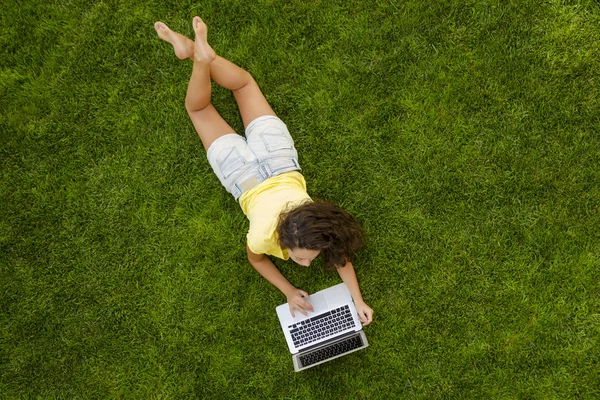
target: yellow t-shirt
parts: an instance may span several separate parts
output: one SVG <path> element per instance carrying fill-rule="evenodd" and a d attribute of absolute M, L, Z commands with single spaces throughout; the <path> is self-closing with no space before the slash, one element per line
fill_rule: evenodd
<path fill-rule="evenodd" d="M 278 245 L 276 230 L 279 214 L 286 209 L 307 200 L 311 200 L 306 191 L 306 181 L 299 171 L 291 171 L 270 178 L 242 194 L 239 199 L 239 203 L 250 224 L 247 236 L 247 245 L 254 254 L 268 254 L 285 260 L 289 258 L 287 251 Z"/>

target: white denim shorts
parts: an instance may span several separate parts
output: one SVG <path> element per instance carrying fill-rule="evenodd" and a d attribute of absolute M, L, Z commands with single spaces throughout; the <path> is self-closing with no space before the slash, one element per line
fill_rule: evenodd
<path fill-rule="evenodd" d="M 274 116 L 262 116 L 252 121 L 247 127 L 245 133 L 246 137 L 233 133 L 222 136 L 213 142 L 207 152 L 208 161 L 222 184 L 233 195 L 236 200 L 246 191 L 269 178 L 285 172 L 301 169 L 298 162 L 298 154 L 291 136 L 285 124 L 282 120 Z"/>

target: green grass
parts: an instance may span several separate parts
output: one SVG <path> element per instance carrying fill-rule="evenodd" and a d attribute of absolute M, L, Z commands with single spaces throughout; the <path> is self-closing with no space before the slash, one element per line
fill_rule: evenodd
<path fill-rule="evenodd" d="M 54 398 L 517 399 L 591 399 L 600 397 L 600 116 L 600 6 L 594 1 L 299 1 L 107 1 L 53 0 L 8 2 L 0 15 L 0 202 L 0 398 Z M 192 16 L 201 15 L 209 24 L 209 38 L 216 51 L 250 71 L 294 136 L 311 195 L 341 204 L 364 225 L 369 242 L 355 264 L 365 300 L 376 310 L 374 323 L 365 329 L 371 348 L 301 373 L 294 373 L 274 309 L 286 299 L 252 269 L 245 257 L 246 218 L 213 175 L 183 105 L 191 64 L 178 61 L 167 44 L 157 39 L 151 24 L 157 19 L 190 36 Z M 318 265 L 307 269 L 276 261 L 291 283 L 312 293 L 340 281 Z M 215 87 L 214 104 L 236 130 L 243 130 L 232 94 Z"/>

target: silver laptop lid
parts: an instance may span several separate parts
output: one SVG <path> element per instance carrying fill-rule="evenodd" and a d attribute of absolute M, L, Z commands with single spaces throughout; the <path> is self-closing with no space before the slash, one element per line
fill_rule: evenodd
<path fill-rule="evenodd" d="M 292 355 L 294 370 L 297 372 L 310 368 L 354 352 L 365 348 L 369 345 L 363 330 L 356 332 L 352 332 L 334 340 L 318 346 L 314 349 L 309 349 Z"/>

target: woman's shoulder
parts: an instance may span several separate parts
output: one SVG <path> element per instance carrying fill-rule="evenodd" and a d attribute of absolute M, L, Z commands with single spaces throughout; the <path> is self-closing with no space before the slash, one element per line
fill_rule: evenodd
<path fill-rule="evenodd" d="M 287 259 L 285 253 L 280 247 L 274 229 L 270 225 L 264 224 L 252 224 L 247 234 L 247 244 L 251 251 L 257 254 L 266 254 L 275 256 L 283 259 Z"/>

